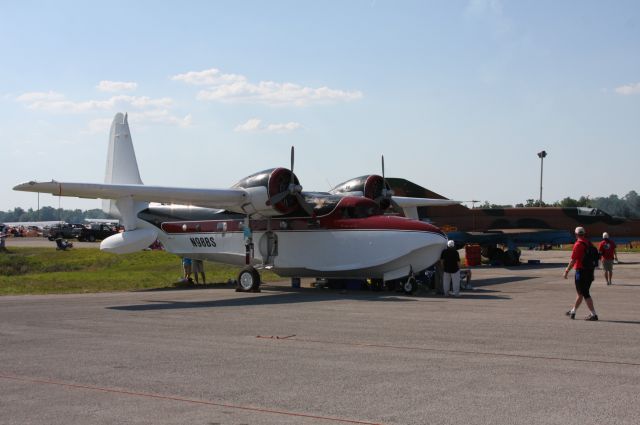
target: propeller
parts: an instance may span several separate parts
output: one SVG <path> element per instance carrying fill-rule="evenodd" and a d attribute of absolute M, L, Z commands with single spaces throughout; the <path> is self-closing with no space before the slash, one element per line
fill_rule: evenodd
<path fill-rule="evenodd" d="M 385 170 L 384 155 L 382 155 L 381 158 L 382 171 L 383 187 L 381 191 L 379 196 L 373 200 L 381 206 L 383 206 L 383 203 L 387 205 L 382 209 L 386 209 L 390 205 L 398 206 L 392 198 L 394 194 L 393 190 L 386 188 L 389 186 L 386 180 L 385 175 Z"/>
<path fill-rule="evenodd" d="M 274 205 L 282 201 L 289 196 L 293 196 L 308 215 L 312 216 L 314 212 L 313 207 L 307 203 L 302 193 L 302 186 L 295 183 L 294 164 L 294 160 L 295 156 L 294 151 L 294 145 L 291 148 L 290 165 L 291 163 L 290 172 L 290 181 L 286 189 L 270 198 L 268 203 Z"/>

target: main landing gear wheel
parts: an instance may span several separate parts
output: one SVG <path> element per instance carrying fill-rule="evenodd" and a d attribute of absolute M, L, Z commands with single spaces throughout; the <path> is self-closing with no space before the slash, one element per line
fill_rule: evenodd
<path fill-rule="evenodd" d="M 416 279 L 412 276 L 411 276 L 407 278 L 407 280 L 403 283 L 402 284 L 402 288 L 405 293 L 409 295 L 413 293 L 416 289 L 417 285 Z"/>
<path fill-rule="evenodd" d="M 236 290 L 238 292 L 258 292 L 260 291 L 259 287 L 261 282 L 259 273 L 255 268 L 251 267 L 247 267 L 241 271 L 238 276 L 238 286 Z"/>

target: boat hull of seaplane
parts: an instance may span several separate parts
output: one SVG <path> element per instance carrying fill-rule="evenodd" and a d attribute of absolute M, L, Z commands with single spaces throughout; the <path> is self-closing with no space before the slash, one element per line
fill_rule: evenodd
<path fill-rule="evenodd" d="M 435 263 L 446 245 L 446 236 L 437 228 L 426 223 L 395 216 L 375 216 L 358 219 L 340 220 L 333 214 L 325 218 L 281 218 L 266 220 L 251 220 L 252 239 L 255 243 L 249 253 L 249 264 L 257 267 L 270 269 L 278 275 L 288 277 L 368 278 L 388 280 L 400 278 L 427 268 Z M 159 214 L 150 208 L 139 215 L 146 219 L 139 221 L 139 226 L 156 230 L 159 239 L 168 251 L 187 257 L 243 266 L 247 264 L 247 254 L 244 250 L 245 242 L 244 221 L 224 213 L 212 213 L 211 219 L 161 221 L 157 217 L 173 215 L 166 212 L 167 207 L 160 207 L 166 211 Z"/>

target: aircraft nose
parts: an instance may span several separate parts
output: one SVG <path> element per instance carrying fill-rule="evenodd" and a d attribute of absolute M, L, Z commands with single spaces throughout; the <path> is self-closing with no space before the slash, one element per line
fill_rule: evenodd
<path fill-rule="evenodd" d="M 442 230 L 437 227 L 433 225 L 428 223 L 420 222 L 420 223 L 424 228 L 425 231 L 429 231 L 430 232 L 439 234 L 445 238 L 447 238 L 447 236 Z"/>
<path fill-rule="evenodd" d="M 447 235 L 443 231 L 437 227 L 431 224 L 424 222 L 412 219 L 408 219 L 403 217 L 397 217 L 398 223 L 397 221 L 398 227 L 406 230 L 421 231 L 439 235 L 446 239 L 447 239 Z"/>

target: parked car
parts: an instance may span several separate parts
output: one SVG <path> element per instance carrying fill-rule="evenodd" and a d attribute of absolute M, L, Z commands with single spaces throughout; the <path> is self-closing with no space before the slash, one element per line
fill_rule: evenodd
<path fill-rule="evenodd" d="M 42 236 L 42 230 L 36 226 L 28 226 L 25 230 L 23 235 L 26 237 L 38 237 Z"/>
<path fill-rule="evenodd" d="M 79 241 L 84 241 L 93 242 L 97 240 L 102 240 L 114 234 L 119 233 L 116 227 L 106 224 L 90 224 L 92 225 L 86 226 L 82 229 L 77 237 Z"/>
<path fill-rule="evenodd" d="M 74 224 L 64 223 L 60 225 L 48 226 L 43 229 L 43 236 L 48 238 L 51 241 L 55 240 L 59 238 L 68 239 L 77 238 L 80 233 L 84 227 L 82 224 Z"/>

